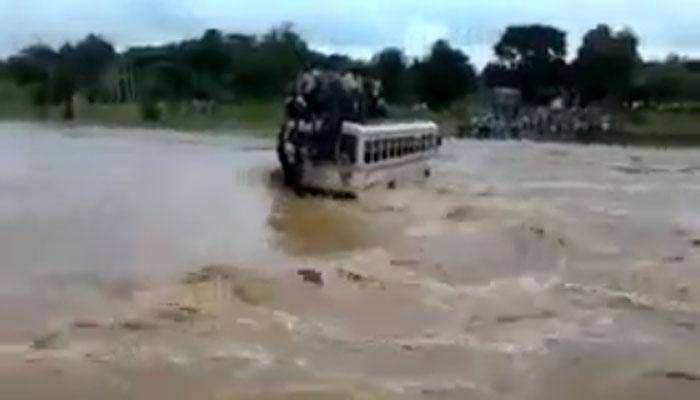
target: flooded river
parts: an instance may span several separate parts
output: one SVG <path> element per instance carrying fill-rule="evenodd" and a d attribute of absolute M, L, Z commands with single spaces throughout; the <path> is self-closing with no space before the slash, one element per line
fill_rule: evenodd
<path fill-rule="evenodd" d="M 700 395 L 700 150 L 670 150 L 545 144 L 448 141 L 434 168 L 434 178 L 423 185 L 367 193 L 352 203 L 291 196 L 272 177 L 276 164 L 272 142 L 241 137 L 192 135 L 161 131 L 58 127 L 26 124 L 0 124 L 0 397 L 10 399 L 538 399 L 697 399 Z"/>

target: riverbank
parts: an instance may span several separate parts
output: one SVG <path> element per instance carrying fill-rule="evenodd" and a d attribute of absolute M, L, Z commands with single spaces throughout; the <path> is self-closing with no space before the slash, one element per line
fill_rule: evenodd
<path fill-rule="evenodd" d="M 235 104 L 226 104 L 218 105 L 210 113 L 183 112 L 180 107 L 164 107 L 160 120 L 156 122 L 144 121 L 138 103 L 108 104 L 89 104 L 79 99 L 75 102 L 75 119 L 69 123 L 76 125 L 94 125 L 112 127 L 137 128 L 135 127 L 171 129 L 180 131 L 216 133 L 229 132 L 244 132 L 260 136 L 275 136 L 282 118 L 282 109 L 278 100 L 248 100 Z M 27 91 L 10 84 L 0 82 L 0 120 L 11 121 L 62 123 L 60 106 L 55 106 L 44 110 L 31 106 L 31 99 Z"/>
<path fill-rule="evenodd" d="M 559 128 L 560 124 L 554 123 L 548 125 L 543 129 L 528 132 L 520 137 L 540 142 L 571 142 L 585 144 L 599 144 L 664 148 L 669 147 L 700 147 L 700 114 L 689 112 L 677 112 L 644 110 L 645 111 L 614 111 L 606 113 L 612 122 L 612 128 L 606 132 L 599 130 L 592 132 L 581 132 L 577 134 L 568 130 Z M 465 118 L 453 118 L 457 123 L 457 129 L 460 137 L 476 137 L 476 130 L 470 123 L 472 116 L 477 115 L 472 113 Z M 490 130 L 482 139 L 503 139 L 511 137 L 511 132 L 503 130 L 495 133 Z M 564 124 L 571 123 L 564 117 Z M 558 128 L 550 132 L 551 127 Z M 490 125 L 492 131 L 495 125 Z"/>
<path fill-rule="evenodd" d="M 156 128 L 192 132 L 222 133 L 245 132 L 249 135 L 265 137 L 274 137 L 283 118 L 282 100 L 277 99 L 259 100 L 245 100 L 238 103 L 217 105 L 211 112 L 203 113 L 191 111 L 185 112 L 183 106 L 163 106 L 159 122 L 144 121 L 139 105 L 135 103 L 90 105 L 78 98 L 75 105 L 75 119 L 70 124 L 79 125 L 132 128 Z M 644 111 L 613 113 L 613 119 L 616 123 L 615 134 L 592 138 L 591 142 L 609 144 L 662 147 L 700 147 L 700 115 L 692 112 Z M 444 136 L 459 135 L 469 124 L 472 116 L 484 111 L 481 100 L 475 96 L 457 103 L 447 111 L 439 113 L 407 106 L 390 106 L 390 116 L 400 119 L 428 119 L 438 122 Z M 0 81 L 0 120 L 11 121 L 62 123 L 60 105 L 43 110 L 31 106 L 31 96 L 27 90 L 7 82 Z"/>

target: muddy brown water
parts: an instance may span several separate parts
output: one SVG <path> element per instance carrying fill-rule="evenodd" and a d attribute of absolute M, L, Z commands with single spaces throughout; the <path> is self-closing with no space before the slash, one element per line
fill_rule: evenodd
<path fill-rule="evenodd" d="M 434 178 L 422 185 L 367 193 L 354 203 L 291 196 L 276 183 L 273 145 L 261 140 L 159 131 L 64 127 L 0 123 L 0 397 L 11 399 L 155 399 L 659 399 L 697 399 L 700 395 L 700 187 L 700 150 L 661 150 L 596 146 L 449 141 L 433 166 Z M 320 272 L 321 282 L 304 282 L 298 269 Z"/>

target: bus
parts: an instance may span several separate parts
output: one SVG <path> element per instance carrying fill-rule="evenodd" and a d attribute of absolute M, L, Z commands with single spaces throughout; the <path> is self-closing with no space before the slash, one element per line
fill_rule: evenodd
<path fill-rule="evenodd" d="M 297 121 L 289 121 L 287 126 L 283 128 L 278 149 L 280 160 L 286 180 L 298 189 L 356 196 L 362 191 L 374 188 L 383 188 L 392 189 L 402 185 L 427 179 L 431 176 L 430 160 L 437 155 L 442 142 L 437 125 L 432 122 L 423 121 L 413 122 L 389 122 L 366 124 L 351 122 L 343 122 L 338 136 L 333 145 L 331 157 L 316 157 L 313 153 L 318 144 L 312 146 L 315 128 L 312 124 L 301 124 Z"/>

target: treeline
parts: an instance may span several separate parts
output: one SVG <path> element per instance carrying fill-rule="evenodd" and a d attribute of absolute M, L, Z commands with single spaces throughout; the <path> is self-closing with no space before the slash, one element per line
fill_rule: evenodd
<path fill-rule="evenodd" d="M 27 47 L 0 65 L 0 74 L 31 90 L 34 105 L 44 109 L 54 105 L 62 105 L 64 119 L 74 118 L 74 98 L 79 94 L 90 102 L 118 102 L 137 101 L 142 104 L 143 116 L 148 119 L 158 119 L 156 105 L 161 103 L 204 102 L 227 103 L 248 99 L 269 99 L 282 97 L 293 79 L 307 66 L 340 70 L 355 69 L 381 79 L 384 85 L 386 98 L 391 102 L 424 103 L 435 109 L 445 108 L 453 101 L 476 90 L 477 75 L 466 54 L 443 41 L 438 41 L 424 58 L 410 61 L 400 49 L 386 48 L 369 61 L 357 60 L 341 54 L 323 54 L 314 50 L 287 24 L 260 36 L 237 34 L 225 34 L 217 30 L 208 30 L 201 37 L 161 46 L 133 47 L 120 54 L 113 45 L 100 36 L 91 34 L 76 44 L 68 43 L 57 49 L 41 44 Z"/>
<path fill-rule="evenodd" d="M 494 47 L 494 59 L 478 74 L 467 54 L 443 40 L 437 41 L 424 57 L 410 58 L 399 48 L 386 48 L 369 60 L 357 60 L 341 54 L 323 54 L 314 50 L 287 24 L 259 36 L 208 30 L 201 37 L 161 46 L 134 47 L 120 53 L 104 38 L 92 34 L 77 43 L 68 43 L 56 49 L 42 44 L 33 45 L 0 63 L 0 78 L 10 79 L 31 90 L 33 103 L 40 108 L 61 104 L 63 118 L 74 118 L 74 98 L 79 94 L 89 102 L 140 102 L 146 118 L 159 118 L 155 105 L 165 103 L 175 104 L 194 101 L 229 103 L 252 98 L 269 99 L 283 96 L 290 82 L 304 68 L 356 69 L 382 80 L 385 98 L 391 103 L 424 104 L 439 112 L 482 86 L 518 88 L 526 102 L 544 105 L 556 97 L 565 97 L 571 104 L 584 105 L 604 101 L 621 104 L 700 100 L 700 62 L 673 57 L 663 62 L 644 62 L 639 53 L 639 38 L 630 30 L 616 31 L 603 24 L 587 32 L 573 60 L 568 57 L 566 33 L 556 27 L 541 25 L 509 26 Z"/>
<path fill-rule="evenodd" d="M 665 61 L 644 61 L 639 52 L 639 38 L 631 29 L 615 30 L 606 25 L 602 24 L 587 32 L 572 61 L 568 62 L 566 33 L 554 27 L 541 25 L 518 26 L 508 27 L 494 48 L 495 60 L 487 65 L 480 76 L 488 87 L 507 87 L 519 89 L 525 101 L 534 104 L 545 104 L 557 97 L 568 99 L 570 105 L 586 106 L 592 103 L 604 102 L 611 105 L 642 106 L 658 105 L 669 102 L 689 102 L 700 101 L 700 61 L 670 55 Z"/>
<path fill-rule="evenodd" d="M 112 67 L 118 56 L 111 44 L 94 35 L 90 35 L 75 45 L 68 43 L 64 44 L 60 49 L 54 49 L 45 45 L 33 45 L 24 49 L 4 63 L 0 69 L 0 74 L 13 79 L 20 85 L 29 87 L 34 105 L 44 108 L 53 104 L 64 104 L 63 118 L 67 119 L 74 118 L 73 103 L 73 98 L 80 90 L 91 103 L 97 101 L 98 94 L 102 91 L 104 78 L 108 69 Z"/>

